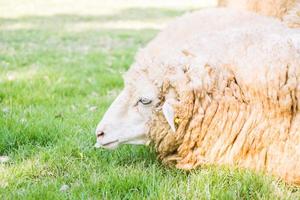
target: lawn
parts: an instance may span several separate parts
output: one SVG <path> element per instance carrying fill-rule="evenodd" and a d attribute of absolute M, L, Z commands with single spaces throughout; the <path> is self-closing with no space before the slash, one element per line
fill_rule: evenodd
<path fill-rule="evenodd" d="M 167 22 L 189 11 L 214 4 L 204 1 L 142 1 L 135 0 L 99 1 L 95 0 L 87 1 L 54 0 L 48 1 L 26 0 L 0 0 L 0 156 L 6 156 L 10 158 L 8 162 L 0 163 L 0 199 L 181 199 L 300 199 L 300 189 L 285 184 L 271 177 L 253 173 L 249 171 L 208 166 L 190 172 L 186 172 L 164 166 L 156 157 L 155 151 L 150 147 L 124 145 L 119 149 L 112 151 L 94 149 L 95 138 L 94 131 L 103 114 L 123 86 L 122 75 L 130 66 L 138 49 L 146 45 Z"/>

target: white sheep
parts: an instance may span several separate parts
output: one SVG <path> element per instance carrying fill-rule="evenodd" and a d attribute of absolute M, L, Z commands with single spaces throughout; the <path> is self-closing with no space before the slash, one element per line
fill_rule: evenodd
<path fill-rule="evenodd" d="M 219 6 L 224 6 L 232 8 L 251 11 L 256 12 L 260 14 L 268 16 L 272 16 L 280 19 L 290 27 L 300 27 L 300 0 L 219 0 L 218 3 Z"/>
<path fill-rule="evenodd" d="M 151 141 L 157 150 L 159 157 L 168 163 L 175 163 L 178 168 L 191 169 L 204 164 L 230 165 L 262 171 L 275 175 L 291 183 L 300 184 L 300 33 L 299 29 L 289 29 L 278 20 L 243 11 L 238 11 L 216 8 L 196 12 L 180 18 L 170 25 L 137 54 L 135 61 L 125 76 L 125 87 L 104 115 L 96 130 L 97 140 L 96 147 L 115 148 L 120 144 L 146 144 Z"/>

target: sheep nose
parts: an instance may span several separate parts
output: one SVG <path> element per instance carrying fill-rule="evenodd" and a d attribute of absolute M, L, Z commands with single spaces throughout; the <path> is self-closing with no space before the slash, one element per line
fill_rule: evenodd
<path fill-rule="evenodd" d="M 104 136 L 104 132 L 102 131 L 97 131 L 96 135 L 98 139 L 99 138 Z"/>

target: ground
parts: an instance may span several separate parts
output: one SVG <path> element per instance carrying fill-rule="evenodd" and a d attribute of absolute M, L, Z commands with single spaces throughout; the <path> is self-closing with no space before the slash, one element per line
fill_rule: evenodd
<path fill-rule="evenodd" d="M 147 1 L 129 0 L 103 1 L 92 0 L 88 1 L 54 0 L 48 1 L 26 0 L 0 0 L 0 156 L 8 156 L 10 161 L 0 163 L 0 199 L 207 199 L 300 199 L 300 189 L 285 184 L 271 177 L 244 170 L 231 169 L 223 167 L 204 166 L 198 170 L 186 172 L 165 166 L 157 159 L 154 151 L 151 147 L 133 146 L 124 146 L 115 151 L 97 150 L 93 148 L 95 141 L 94 130 L 101 117 L 118 92 L 122 89 L 122 73 L 128 69 L 134 58 L 136 52 L 155 36 L 157 32 L 176 16 L 215 3 L 207 1 L 169 1 Z"/>

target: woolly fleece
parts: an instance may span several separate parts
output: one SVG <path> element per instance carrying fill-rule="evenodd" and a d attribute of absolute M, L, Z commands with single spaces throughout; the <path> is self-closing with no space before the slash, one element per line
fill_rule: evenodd
<path fill-rule="evenodd" d="M 300 37 L 300 32 L 296 29 L 290 29 L 278 20 L 246 12 L 219 8 L 215 8 L 192 13 L 178 19 L 163 31 L 143 49 L 137 54 L 135 62 L 125 76 L 125 83 L 131 87 L 136 87 L 141 79 L 148 79 L 157 89 L 160 99 L 151 121 L 148 135 L 152 141 L 161 159 L 166 163 L 174 163 L 178 168 L 191 169 L 207 164 L 236 166 L 265 172 L 281 178 L 290 183 L 300 184 Z M 175 134 L 170 128 L 163 116 L 160 107 L 167 98 L 172 98 L 176 116 L 175 121 L 177 128 Z"/>

